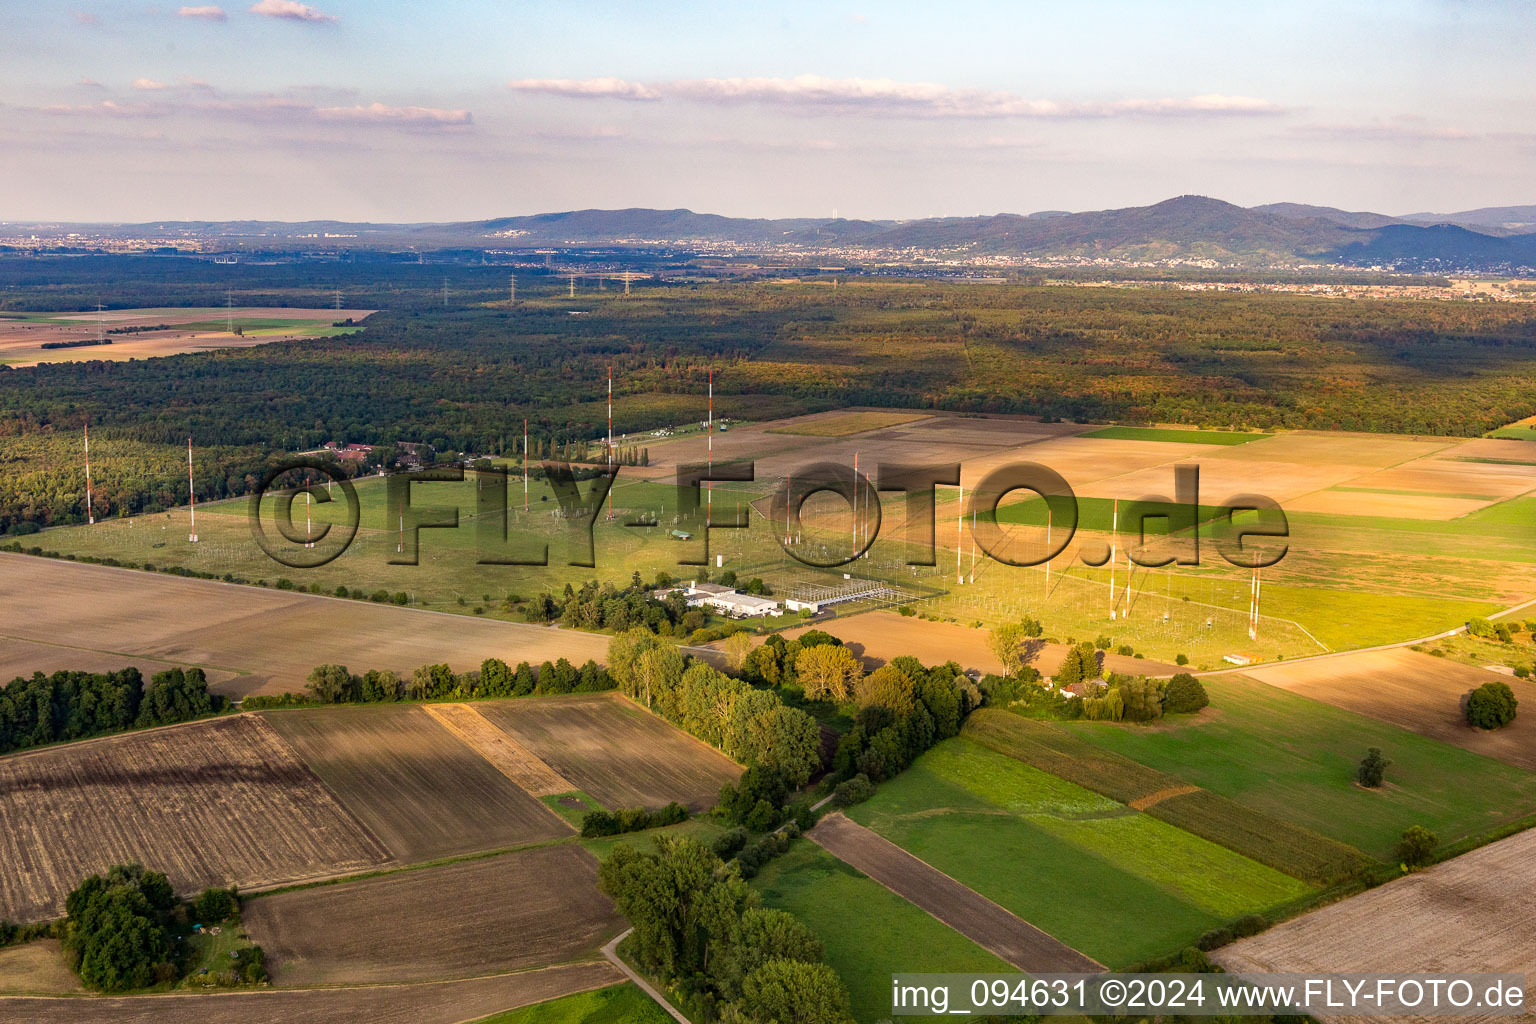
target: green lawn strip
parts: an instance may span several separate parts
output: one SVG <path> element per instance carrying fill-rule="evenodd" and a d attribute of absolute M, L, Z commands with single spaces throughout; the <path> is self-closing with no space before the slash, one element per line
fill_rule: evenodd
<path fill-rule="evenodd" d="M 1137 528 L 1132 519 L 1135 499 L 1140 499 L 1143 495 L 1128 495 L 1123 499 L 1082 496 L 1076 498 L 1078 517 L 1075 529 L 1108 533 L 1117 526 L 1123 535 Z M 1045 499 L 1031 497 L 999 506 L 996 513 L 996 522 L 1045 527 L 1047 520 Z M 1167 513 L 1182 514 L 1182 507 L 1159 502 L 1146 509 L 1146 536 L 1152 538 L 1168 533 L 1170 529 Z M 1225 519 L 1230 511 L 1227 507 L 1201 504 L 1196 509 L 1197 523 L 1212 523 Z M 1059 518 L 1053 518 L 1053 525 L 1060 527 L 1064 525 Z M 1118 523 L 1115 517 L 1118 505 Z"/>
<path fill-rule="evenodd" d="M 585 848 L 591 852 L 600 860 L 606 859 L 618 844 L 628 844 L 643 853 L 657 852 L 653 841 L 659 836 L 692 838 L 708 847 L 725 828 L 710 818 L 696 817 L 676 825 L 608 837 L 576 840 Z"/>
<path fill-rule="evenodd" d="M 479 1020 L 475 1024 L 672 1024 L 672 1018 L 635 984 L 627 982 L 618 985 L 575 994 L 497 1014 Z"/>
<path fill-rule="evenodd" d="M 1112 426 L 1078 435 L 1085 438 L 1121 440 L 1190 443 L 1228 446 L 1242 444 L 1272 435 L 1256 432 L 1247 432 L 1119 426 Z"/>
<path fill-rule="evenodd" d="M 1252 680 L 1220 676 L 1206 681 L 1213 708 L 1190 720 L 1150 728 L 1102 723 L 1067 723 L 1059 726 L 1088 742 L 1234 800 L 1263 813 L 1346 843 L 1380 859 L 1391 858 L 1402 832 L 1413 823 L 1426 826 L 1445 843 L 1484 833 L 1536 807 L 1536 774 L 1456 747 Z M 1392 762 L 1385 787 L 1371 792 L 1354 783 L 1357 764 L 1371 746 L 1379 747 Z"/>
<path fill-rule="evenodd" d="M 593 797 L 582 790 L 577 789 L 564 793 L 544 796 L 540 798 L 544 804 L 575 828 L 580 829 L 584 818 L 589 813 L 596 810 L 609 810 Z M 565 802 L 578 801 L 581 806 L 577 807 L 567 806 Z"/>
<path fill-rule="evenodd" d="M 1125 806 L 963 739 L 941 743 L 896 779 L 883 784 L 872 801 L 854 808 L 851 816 L 903 848 L 1065 942 L 1112 966 L 1124 967 L 1186 945 L 1220 923 L 1290 901 L 1306 893 L 1307 886 L 1276 871 Z"/>
<path fill-rule="evenodd" d="M 855 1021 L 872 1022 L 888 1018 L 891 1012 L 891 974 L 898 972 L 953 973 L 1014 973 L 1016 969 L 806 839 L 799 840 L 787 852 L 764 867 L 750 884 L 763 895 L 765 905 L 792 913 L 814 931 L 825 947 L 825 959 L 839 974 L 849 989 Z M 955 1019 L 935 1017 L 902 1017 L 906 1020 Z"/>

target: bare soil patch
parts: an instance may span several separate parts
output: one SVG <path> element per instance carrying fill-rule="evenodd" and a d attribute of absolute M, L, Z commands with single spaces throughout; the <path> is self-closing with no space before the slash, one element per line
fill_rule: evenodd
<path fill-rule="evenodd" d="M 475 976 L 575 960 L 592 954 L 624 925 L 622 919 L 596 885 L 596 858 L 574 843 L 249 900 L 242 914 L 246 929 L 267 953 L 275 983 L 285 986 L 431 980 Z"/>
<path fill-rule="evenodd" d="M 418 706 L 386 705 L 263 712 L 263 716 L 349 809 L 374 832 L 394 857 L 407 864 L 456 854 L 521 845 L 571 835 L 571 829 L 552 812 Z"/>
<path fill-rule="evenodd" d="M 64 896 L 88 875 L 133 860 L 165 872 L 179 892 L 189 893 L 214 885 L 248 888 L 365 869 L 386 862 L 390 853 L 335 799 L 272 728 L 255 716 L 243 715 L 60 746 L 0 758 L 0 917 L 26 921 L 61 916 Z"/>
<path fill-rule="evenodd" d="M 488 702 L 480 706 L 481 713 L 572 783 L 567 789 L 581 789 L 610 809 L 641 806 L 655 810 L 675 800 L 697 812 L 715 804 L 721 785 L 737 780 L 742 768 L 716 750 L 613 693 Z"/>
<path fill-rule="evenodd" d="M 1404 648 L 1356 653 L 1313 661 L 1272 665 L 1246 673 L 1265 683 L 1377 719 L 1530 770 L 1536 770 L 1536 714 L 1522 714 L 1501 730 L 1485 731 L 1466 724 L 1461 707 L 1462 696 L 1486 681 L 1506 682 L 1514 691 L 1523 711 L 1536 707 L 1536 683 L 1483 670 Z"/>
<path fill-rule="evenodd" d="M 1436 972 L 1528 972 L 1536 959 L 1536 930 L 1531 927 L 1530 908 L 1536 900 L 1536 829 L 1519 834 L 1323 908 L 1216 951 L 1211 957 L 1229 971 L 1405 973 Z M 1501 1018 L 1491 1014 L 1459 1019 L 1491 1022 Z M 1527 1006 L 1533 991 L 1527 988 Z"/>
<path fill-rule="evenodd" d="M 1018 968 L 1028 972 L 1096 972 L 1103 969 L 1096 961 L 1068 946 L 881 837 L 846 818 L 839 812 L 822 819 L 807 835 L 824 849 Z"/>
<path fill-rule="evenodd" d="M 578 631 L 501 622 L 360 602 L 11 554 L 0 554 L 0 606 L 18 611 L 8 616 L 0 634 L 39 645 L 24 655 L 32 669 L 50 672 L 92 658 L 122 665 L 140 657 L 221 671 L 217 691 L 232 696 L 301 690 L 311 668 L 323 663 L 343 663 L 354 670 L 391 669 L 407 676 L 420 665 L 446 661 L 456 672 L 477 668 L 488 656 L 536 664 L 565 657 L 577 666 L 590 659 L 605 660 L 608 637 Z"/>
<path fill-rule="evenodd" d="M 477 709 L 465 704 L 427 705 L 424 709 L 442 725 L 531 795 L 538 797 L 560 795 L 576 788 L 541 760 L 482 716 Z"/>

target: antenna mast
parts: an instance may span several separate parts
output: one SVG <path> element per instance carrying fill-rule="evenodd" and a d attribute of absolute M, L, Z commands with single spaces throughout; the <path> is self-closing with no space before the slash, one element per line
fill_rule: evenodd
<path fill-rule="evenodd" d="M 189 436 L 188 441 L 189 503 L 190 525 L 189 542 L 198 543 L 195 521 L 195 490 L 193 474 L 193 461 L 192 440 Z"/>
<path fill-rule="evenodd" d="M 445 276 L 443 280 L 442 291 L 443 306 L 447 309 L 449 291 L 448 278 Z"/>
<path fill-rule="evenodd" d="M 607 443 L 607 465 L 611 475 L 613 468 L 612 410 L 613 393 L 612 367 L 610 363 L 607 368 L 608 374 L 608 406 L 607 410 L 608 418 Z M 612 487 L 610 483 L 608 495 L 608 518 L 613 519 L 612 492 Z"/>
<path fill-rule="evenodd" d="M 525 502 L 525 514 L 529 509 L 529 474 L 528 467 L 529 455 L 528 422 L 525 417 L 523 435 L 523 479 Z"/>
<path fill-rule="evenodd" d="M 1116 590 L 1115 583 L 1115 561 L 1118 532 L 1118 499 L 1115 499 L 1112 517 L 1112 538 L 1110 548 L 1110 557 L 1109 561 L 1111 572 L 1109 598 L 1110 596 L 1110 619 L 1114 620 L 1116 616 L 1115 594 Z"/>
<path fill-rule="evenodd" d="M 226 288 L 227 333 L 233 334 L 232 295 L 232 290 Z"/>
<path fill-rule="evenodd" d="M 712 364 L 709 369 L 708 388 L 707 448 L 707 477 L 712 477 L 713 407 Z M 706 478 L 706 484 L 707 506 L 706 511 L 706 531 L 712 519 L 712 480 Z"/>
<path fill-rule="evenodd" d="M 516 287 L 515 274 L 509 274 L 509 304 L 515 305 L 516 299 Z"/>
<path fill-rule="evenodd" d="M 84 425 L 85 472 L 87 495 L 87 504 L 88 524 L 95 524 L 94 508 L 90 462 L 88 418 Z"/>

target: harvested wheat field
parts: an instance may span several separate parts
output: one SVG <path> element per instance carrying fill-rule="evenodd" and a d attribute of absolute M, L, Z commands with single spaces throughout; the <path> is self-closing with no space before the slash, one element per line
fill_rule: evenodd
<path fill-rule="evenodd" d="M 566 657 L 574 664 L 605 659 L 608 637 L 577 631 L 501 622 L 368 603 L 13 554 L 0 554 L 0 606 L 15 610 L 0 627 L 0 639 L 31 642 L 26 658 L 29 668 L 49 672 L 105 659 L 118 667 L 142 658 L 213 670 L 214 690 L 232 696 L 302 690 L 307 674 L 318 664 L 343 663 L 354 670 L 391 669 L 407 676 L 420 665 L 446 661 L 456 672 L 477 668 L 486 657 L 535 663 Z"/>
<path fill-rule="evenodd" d="M 742 768 L 712 748 L 615 694 L 590 694 L 479 703 L 476 707 L 488 718 L 571 783 L 611 809 L 641 806 L 655 810 L 675 800 L 697 812 L 715 804 L 721 786 L 739 777 Z"/>
<path fill-rule="evenodd" d="M 596 858 L 576 844 L 565 844 L 427 869 L 401 872 L 367 880 L 283 893 L 247 901 L 242 921 L 253 940 L 265 948 L 276 985 L 297 986 L 433 980 L 477 976 L 594 957 L 602 944 L 625 926 L 609 900 L 596 889 Z"/>
<path fill-rule="evenodd" d="M 0 950 L 0 995 L 17 994 L 66 994 L 84 991 L 77 976 L 66 963 L 58 941 L 54 939 L 40 939 Z"/>
<path fill-rule="evenodd" d="M 571 835 L 571 827 L 417 705 L 384 705 L 263 712 L 263 716 L 355 816 L 366 824 L 399 862 L 413 863 L 461 853 L 509 847 Z"/>
<path fill-rule="evenodd" d="M 625 981 L 624 975 L 605 960 L 462 981 L 307 990 L 253 990 L 224 994 L 182 994 L 105 998 L 0 998 L 0 1019 L 21 1024 L 215 1024 L 454 1024 Z"/>
<path fill-rule="evenodd" d="M 1536 708 L 1536 683 L 1487 671 L 1403 648 L 1381 651 L 1362 652 L 1291 664 L 1278 664 L 1245 673 L 1265 683 L 1386 722 L 1530 770 L 1536 770 L 1536 716 L 1520 715 L 1506 727 L 1488 732 L 1468 725 L 1461 710 L 1461 697 L 1487 681 L 1508 683 L 1524 708 Z"/>
<path fill-rule="evenodd" d="M 838 812 L 822 820 L 806 835 L 829 852 L 1021 970 L 1029 972 L 1098 972 L 1102 965 L 1018 917 Z"/>
<path fill-rule="evenodd" d="M 1532 927 L 1531 908 L 1536 902 L 1536 829 L 1500 841 L 1323 908 L 1216 951 L 1210 956 L 1228 971 L 1406 973 L 1429 972 L 1531 972 L 1536 962 L 1536 928 Z M 1497 1016 L 1458 1017 L 1458 1021 L 1495 1020 Z M 1527 988 L 1528 1007 L 1533 989 Z"/>
<path fill-rule="evenodd" d="M 388 861 L 389 853 L 323 786 L 276 733 L 256 716 L 244 715 L 77 743 L 0 758 L 0 918 L 27 921 L 60 916 L 65 895 L 85 877 L 119 863 L 138 861 L 164 872 L 179 892 L 190 893 L 211 885 L 253 887 L 365 869 Z"/>

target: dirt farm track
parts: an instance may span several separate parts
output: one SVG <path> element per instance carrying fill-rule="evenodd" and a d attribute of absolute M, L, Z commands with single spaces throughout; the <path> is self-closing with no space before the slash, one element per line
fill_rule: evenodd
<path fill-rule="evenodd" d="M 232 696 L 300 690 L 309 671 L 318 664 L 341 663 L 354 670 L 391 669 L 406 675 L 420 665 L 445 661 L 457 672 L 475 668 L 487 657 L 535 664 L 564 657 L 576 664 L 605 657 L 609 638 L 575 631 L 496 621 L 20 555 L 0 554 L 0 606 L 8 609 L 0 628 L 0 680 L 62 669 L 122 667 L 131 663 L 153 671 L 178 665 L 204 667 L 216 691 Z"/>

